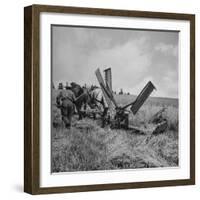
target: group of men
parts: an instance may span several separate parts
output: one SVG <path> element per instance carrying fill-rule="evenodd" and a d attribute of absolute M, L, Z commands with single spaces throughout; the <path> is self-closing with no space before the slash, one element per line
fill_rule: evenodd
<path fill-rule="evenodd" d="M 76 110 L 79 116 L 79 120 L 86 116 L 87 112 L 91 113 L 94 119 L 96 118 L 96 109 L 97 105 L 96 104 L 96 100 L 94 96 L 89 94 L 92 91 L 88 92 L 86 88 L 74 83 L 71 83 L 71 87 L 67 86 L 64 88 L 59 90 L 58 94 L 56 98 L 56 103 L 61 112 L 62 120 L 64 123 L 66 128 L 70 128 L 71 126 L 72 118 Z M 91 90 L 94 92 L 95 88 Z"/>

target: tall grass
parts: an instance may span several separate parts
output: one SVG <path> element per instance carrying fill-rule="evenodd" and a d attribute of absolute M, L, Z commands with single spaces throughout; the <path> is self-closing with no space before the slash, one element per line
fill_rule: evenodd
<path fill-rule="evenodd" d="M 132 125 L 140 127 L 143 126 L 148 126 L 149 124 L 150 119 L 159 111 L 164 107 L 157 105 L 150 105 L 146 104 L 148 105 L 144 105 L 135 116 L 133 115 L 129 115 L 129 120 Z M 178 132 L 178 108 L 173 106 L 168 106 L 162 114 L 163 118 L 167 119 L 168 129 L 169 130 L 177 132 Z"/>
<path fill-rule="evenodd" d="M 87 121 L 87 123 L 82 129 L 80 125 L 79 128 L 74 127 L 69 130 L 62 130 L 56 131 L 56 129 L 53 129 L 54 139 L 52 143 L 52 172 L 73 171 L 78 171 L 93 170 L 100 169 L 105 166 L 105 162 L 106 146 L 104 141 L 105 135 L 98 127 L 94 125 L 93 121 Z M 56 138 L 55 135 L 60 135 L 60 137 Z M 80 121 L 84 124 L 85 122 L 84 120 Z M 76 126 L 76 124 L 73 125 Z"/>

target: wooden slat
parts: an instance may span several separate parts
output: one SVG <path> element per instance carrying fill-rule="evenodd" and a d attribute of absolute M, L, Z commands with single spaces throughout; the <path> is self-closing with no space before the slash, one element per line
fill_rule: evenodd
<path fill-rule="evenodd" d="M 131 107 L 131 110 L 135 116 L 136 112 L 137 113 L 140 108 L 144 103 L 155 88 L 155 87 L 150 80 L 140 93 Z"/>
<path fill-rule="evenodd" d="M 97 78 L 103 93 L 104 97 L 106 101 L 106 104 L 107 102 L 109 108 L 112 109 L 115 107 L 117 107 L 117 104 L 111 92 L 106 88 L 103 78 L 99 69 L 99 67 L 95 72 Z"/>
<path fill-rule="evenodd" d="M 105 80 L 106 86 L 112 93 L 112 77 L 111 68 L 108 68 L 104 70 L 105 76 Z"/>

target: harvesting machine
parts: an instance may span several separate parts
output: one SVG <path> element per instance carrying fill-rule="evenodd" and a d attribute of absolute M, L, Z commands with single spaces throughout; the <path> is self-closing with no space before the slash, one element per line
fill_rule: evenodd
<path fill-rule="evenodd" d="M 137 115 L 136 114 L 142 106 L 153 91 L 155 89 L 156 89 L 152 82 L 150 81 L 148 82 L 139 94 L 136 99 L 129 103 L 129 104 L 121 106 L 119 105 L 118 104 L 113 94 L 112 87 L 112 77 L 111 68 L 104 70 L 105 76 L 104 80 L 99 69 L 99 67 L 95 72 L 98 81 L 102 91 L 107 106 L 104 110 L 104 112 L 102 122 L 102 126 L 105 126 L 105 124 L 110 124 L 110 127 L 120 129 L 120 128 L 125 129 L 135 129 L 135 127 L 129 125 L 129 115 L 131 111 L 133 115 Z M 166 128 L 166 122 L 162 122 L 158 124 L 157 124 L 154 130 L 159 130 L 164 131 Z"/>

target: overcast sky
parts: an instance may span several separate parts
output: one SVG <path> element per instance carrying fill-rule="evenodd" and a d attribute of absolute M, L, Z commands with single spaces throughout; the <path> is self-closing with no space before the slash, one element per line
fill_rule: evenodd
<path fill-rule="evenodd" d="M 112 78 L 113 90 L 118 92 L 122 87 L 124 91 L 133 94 L 138 94 L 149 80 L 151 80 L 157 89 L 152 95 L 154 96 L 178 98 L 178 32 L 154 31 L 129 30 L 94 28 L 56 26 L 52 26 L 52 61 L 53 83 L 57 86 L 58 82 L 76 82 L 82 85 L 85 84 L 94 84 L 98 85 L 98 83 L 94 72 L 97 68 L 101 69 L 103 76 L 103 70 L 106 68 L 111 67 L 112 71 Z"/>

